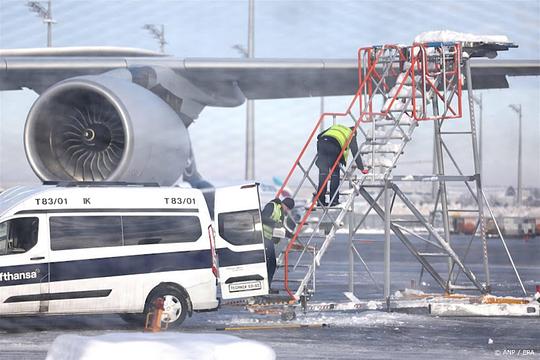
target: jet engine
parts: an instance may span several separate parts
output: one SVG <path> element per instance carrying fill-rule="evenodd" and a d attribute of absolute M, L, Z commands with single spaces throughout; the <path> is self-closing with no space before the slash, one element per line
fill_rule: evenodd
<path fill-rule="evenodd" d="M 157 95 L 132 81 L 126 74 L 120 73 L 121 77 L 111 74 L 75 77 L 59 82 L 48 89 L 36 100 L 27 117 L 24 136 L 26 155 L 33 170 L 41 180 L 94 181 L 122 181 L 155 182 L 164 185 L 173 184 L 182 174 L 189 161 L 191 146 L 186 125 L 169 105 Z"/>

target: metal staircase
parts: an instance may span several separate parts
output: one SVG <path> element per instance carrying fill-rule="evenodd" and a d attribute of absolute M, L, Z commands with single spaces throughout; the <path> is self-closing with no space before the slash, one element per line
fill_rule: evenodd
<path fill-rule="evenodd" d="M 273 287 L 279 288 L 279 282 L 292 299 L 307 299 L 316 289 L 316 271 L 337 233 L 344 225 L 345 216 L 352 211 L 356 197 L 362 196 L 370 206 L 368 212 L 372 210 L 384 219 L 388 234 L 391 229 L 422 265 L 445 290 L 451 291 L 449 279 L 445 279 L 431 263 L 433 258 L 444 256 L 450 258 L 449 263 L 464 273 L 474 288 L 484 292 L 485 288 L 451 248 L 449 240 L 439 234 L 406 197 L 396 184 L 392 182 L 392 173 L 419 123 L 428 120 L 438 121 L 462 117 L 461 46 L 457 43 L 445 43 L 440 42 L 407 46 L 390 45 L 361 48 L 358 53 L 359 85 L 357 92 L 344 113 L 324 113 L 320 117 L 284 182 L 278 197 L 286 186 L 295 183 L 293 197 L 298 197 L 303 186 L 309 184 L 317 190 L 318 173 L 315 167 L 316 157 L 308 156 L 307 148 L 316 148 L 316 135 L 326 117 L 334 122 L 353 127 L 353 131 L 325 180 L 326 185 L 343 154 L 357 132 L 364 140 L 359 147 L 358 156 L 362 156 L 365 167 L 369 170 L 369 174 L 361 174 L 353 165 L 353 160 L 340 170 L 341 180 L 338 191 L 343 202 L 337 207 L 321 206 L 319 199 L 321 191 L 315 193 L 292 237 L 278 259 L 278 264 L 283 270 L 283 279 L 276 276 Z M 436 252 L 420 252 L 407 237 L 407 227 L 404 221 L 391 218 L 391 208 L 396 196 L 410 209 L 416 225 L 420 225 L 428 231 L 430 239 L 423 239 L 436 248 Z M 366 218 L 367 212 L 355 227 L 348 230 L 356 232 Z M 377 202 L 385 194 L 385 206 L 380 206 Z M 368 189 L 380 189 L 376 196 L 372 196 Z M 393 191 L 393 201 L 389 201 L 388 190 Z M 356 253 L 368 271 L 367 266 L 357 251 Z M 322 239 L 319 234 L 323 229 L 325 234 Z"/>

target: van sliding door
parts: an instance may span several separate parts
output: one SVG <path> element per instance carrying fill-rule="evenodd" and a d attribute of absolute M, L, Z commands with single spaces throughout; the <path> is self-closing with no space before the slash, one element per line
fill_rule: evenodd
<path fill-rule="evenodd" d="M 229 299 L 256 296 L 268 294 L 268 278 L 265 257 L 258 189 L 258 184 L 247 185 L 217 189 L 215 197 L 215 212 L 216 242 L 219 264 L 219 274 L 222 298 Z"/>

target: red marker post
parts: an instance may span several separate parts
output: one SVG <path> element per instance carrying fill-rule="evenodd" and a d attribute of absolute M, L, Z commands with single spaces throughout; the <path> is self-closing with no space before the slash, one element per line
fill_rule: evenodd
<path fill-rule="evenodd" d="M 154 302 L 154 312 L 149 313 L 146 320 L 145 331 L 155 332 L 159 332 L 161 329 L 161 319 L 163 314 L 164 308 L 164 298 L 157 298 Z M 150 322 L 150 326 L 148 326 L 149 324 Z"/>

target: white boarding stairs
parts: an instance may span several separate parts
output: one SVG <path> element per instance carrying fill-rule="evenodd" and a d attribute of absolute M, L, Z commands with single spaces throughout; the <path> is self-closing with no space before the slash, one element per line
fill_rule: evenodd
<path fill-rule="evenodd" d="M 355 130 L 366 139 L 359 147 L 358 156 L 362 156 L 364 167 L 370 171 L 367 175 L 359 175 L 354 165 L 354 159 L 349 160 L 348 166 L 341 170 L 341 180 L 339 190 L 341 205 L 334 207 L 322 206 L 318 199 L 320 192 L 315 195 L 310 207 L 298 225 L 295 234 L 278 259 L 278 265 L 284 268 L 284 287 L 290 296 L 298 300 L 303 297 L 308 298 L 315 290 L 316 270 L 339 229 L 343 227 L 345 217 L 350 211 L 355 199 L 364 185 L 379 183 L 391 179 L 391 174 L 418 124 L 418 120 L 429 120 L 442 117 L 429 117 L 427 113 L 429 104 L 436 99 L 436 88 L 446 84 L 448 74 L 444 70 L 450 58 L 455 59 L 453 52 L 448 52 L 449 56 L 436 56 L 431 59 L 423 45 L 409 47 L 407 54 L 415 54 L 404 60 L 403 48 L 394 47 L 370 48 L 374 53 L 366 51 L 367 62 L 365 67 L 371 69 L 364 72 L 358 92 L 345 113 L 331 115 L 335 121 L 338 116 L 354 120 Z M 297 166 L 303 175 L 303 179 L 294 194 L 297 194 L 304 181 L 309 180 L 314 187 L 316 182 L 310 179 L 310 170 L 314 167 L 315 159 L 311 161 L 309 166 L 304 167 L 299 163 L 307 146 L 311 141 L 319 125 L 318 123 L 284 183 L 284 187 Z M 375 98 L 382 99 L 382 108 L 377 112 L 372 112 Z M 319 231 L 324 225 L 326 234 L 322 243 L 316 241 Z M 311 232 L 303 232 L 302 227 L 307 223 L 315 224 Z M 357 104 L 360 113 L 353 114 Z M 443 65 L 430 64 L 431 60 Z M 348 183 L 349 190 L 343 186 Z M 432 71 L 439 68 L 443 71 Z"/>

